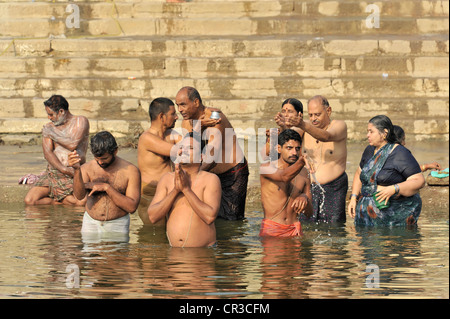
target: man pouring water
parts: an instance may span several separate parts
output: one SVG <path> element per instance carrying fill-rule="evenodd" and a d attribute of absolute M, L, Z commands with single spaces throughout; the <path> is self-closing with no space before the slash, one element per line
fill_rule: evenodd
<path fill-rule="evenodd" d="M 327 99 L 322 96 L 318 95 L 311 98 L 308 102 L 308 108 L 309 122 L 305 122 L 300 116 L 288 119 L 290 125 L 293 125 L 305 131 L 303 148 L 302 152 L 308 163 L 310 169 L 312 186 L 313 205 L 314 211 L 312 220 L 318 222 L 345 222 L 346 216 L 345 198 L 348 190 L 348 177 L 346 173 L 347 149 L 347 128 L 346 123 L 342 120 L 331 120 L 331 116 L 332 110 Z"/>

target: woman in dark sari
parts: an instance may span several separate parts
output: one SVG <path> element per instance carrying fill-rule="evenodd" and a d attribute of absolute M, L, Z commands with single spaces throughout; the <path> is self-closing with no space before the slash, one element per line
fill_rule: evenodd
<path fill-rule="evenodd" d="M 379 115 L 371 119 L 368 124 L 368 131 L 367 136 L 369 144 L 363 153 L 360 164 L 354 177 L 348 212 L 351 217 L 355 219 L 355 224 L 371 226 L 376 225 L 391 226 L 416 224 L 420 214 L 422 205 L 419 190 L 426 184 L 419 165 L 409 150 L 397 143 L 391 120 L 387 116 Z"/>

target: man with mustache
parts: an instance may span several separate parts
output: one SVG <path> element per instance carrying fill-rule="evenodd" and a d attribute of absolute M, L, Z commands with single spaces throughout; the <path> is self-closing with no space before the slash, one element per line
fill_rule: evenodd
<path fill-rule="evenodd" d="M 318 95 L 311 98 L 308 102 L 308 108 L 309 122 L 305 122 L 301 117 L 294 117 L 288 119 L 289 124 L 298 127 L 304 131 L 303 155 L 308 162 L 311 176 L 314 213 L 312 219 L 316 222 L 345 222 L 346 218 L 345 198 L 348 190 L 348 177 L 346 173 L 347 149 L 347 128 L 346 123 L 342 120 L 331 120 L 332 109 L 325 97 Z"/>
<path fill-rule="evenodd" d="M 308 217 L 312 215 L 312 204 L 311 185 L 306 168 L 304 168 L 305 162 L 301 153 L 301 148 L 302 140 L 299 133 L 291 129 L 287 129 L 279 134 L 277 149 L 279 156 L 278 160 L 271 162 L 262 164 L 260 168 L 261 196 L 264 213 L 264 218 L 261 225 L 260 236 L 272 236 L 279 237 L 302 236 L 301 224 L 299 220 L 299 215 L 304 214 Z"/>
<path fill-rule="evenodd" d="M 48 163 L 47 169 L 44 175 L 35 183 L 33 188 L 30 189 L 25 198 L 26 205 L 55 204 L 61 203 L 64 204 L 81 205 L 85 202 L 77 200 L 73 195 L 73 181 L 74 169 L 68 165 L 67 157 L 70 152 L 76 150 L 80 158 L 81 163 L 86 162 L 86 153 L 88 145 L 89 131 L 89 122 L 87 118 L 83 116 L 74 116 L 69 110 L 69 105 L 66 99 L 60 95 L 54 95 L 44 102 L 44 105 L 50 122 L 43 127 L 42 134 L 43 137 L 42 144 L 44 156 Z"/>
<path fill-rule="evenodd" d="M 80 200 L 86 198 L 86 211 L 83 218 L 82 233 L 87 236 L 100 236 L 118 233 L 128 238 L 130 222 L 130 215 L 136 211 L 140 200 L 141 179 L 139 169 L 129 162 L 117 156 L 118 147 L 114 137 L 109 132 L 101 131 L 91 138 L 91 149 L 94 159 L 82 165 L 80 155 L 75 151 L 69 154 L 69 165 L 74 168 L 74 196 Z"/>
<path fill-rule="evenodd" d="M 150 128 L 140 136 L 138 144 L 138 164 L 141 174 L 141 199 L 138 210 L 139 216 L 144 224 L 148 225 L 152 224 L 148 218 L 147 209 L 151 202 L 155 193 L 157 185 L 160 179 L 164 174 L 173 170 L 172 164 L 170 157 L 172 148 L 177 142 L 181 140 L 181 136 L 173 129 L 178 118 L 174 104 L 170 99 L 162 97 L 158 97 L 151 102 L 149 106 L 149 113 L 151 124 Z"/>

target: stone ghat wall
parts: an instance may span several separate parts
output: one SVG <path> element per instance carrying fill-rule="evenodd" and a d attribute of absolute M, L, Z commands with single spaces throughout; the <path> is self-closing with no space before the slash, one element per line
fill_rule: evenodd
<path fill-rule="evenodd" d="M 148 107 L 150 101 L 160 95 L 174 99 L 179 88 L 188 85 L 198 88 L 206 105 L 222 109 L 235 127 L 249 132 L 276 126 L 272 119 L 284 99 L 291 97 L 299 98 L 305 106 L 308 98 L 320 93 L 328 98 L 333 110 L 333 117 L 346 120 L 351 140 L 364 140 L 368 120 L 376 114 L 386 114 L 397 124 L 403 126 L 410 139 L 449 139 L 449 1 L 396 0 L 367 2 L 346 0 L 330 1 L 237 1 L 233 0 L 149 1 L 145 0 L 75 1 L 12 1 L 0 0 L 0 142 L 8 144 L 21 143 L 39 143 L 42 126 L 48 121 L 42 102 L 54 93 L 67 97 L 72 113 L 86 115 L 90 120 L 92 133 L 107 129 L 119 138 L 135 144 L 139 135 L 149 126 Z"/>

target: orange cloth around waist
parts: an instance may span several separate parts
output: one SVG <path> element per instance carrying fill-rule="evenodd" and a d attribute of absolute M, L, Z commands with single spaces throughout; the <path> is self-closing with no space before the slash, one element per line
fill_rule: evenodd
<path fill-rule="evenodd" d="M 289 237 L 296 236 L 303 236 L 300 220 L 291 225 L 286 225 L 275 222 L 269 219 L 263 219 L 262 222 L 259 236 Z"/>

